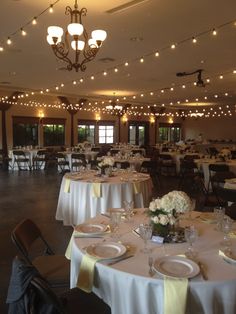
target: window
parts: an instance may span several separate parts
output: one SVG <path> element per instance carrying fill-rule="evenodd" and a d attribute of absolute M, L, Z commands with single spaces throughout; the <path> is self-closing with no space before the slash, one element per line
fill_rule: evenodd
<path fill-rule="evenodd" d="M 43 126 L 43 130 L 44 146 L 61 146 L 65 145 L 65 119 L 55 118 L 43 118 L 42 121 Z"/>
<path fill-rule="evenodd" d="M 181 136 L 181 125 L 179 124 L 171 124 L 160 123 L 159 128 L 159 140 L 163 142 L 166 141 L 174 142 L 178 142 L 180 140 Z"/>
<path fill-rule="evenodd" d="M 30 146 L 28 145 L 37 146 L 38 144 L 38 119 L 33 117 L 13 117 L 13 145 L 14 147 L 19 146 Z"/>
<path fill-rule="evenodd" d="M 93 124 L 87 124 L 79 123 L 78 128 L 78 142 L 81 143 L 87 141 L 91 143 L 92 144 L 94 144 L 95 138 L 95 125 Z"/>
<path fill-rule="evenodd" d="M 128 140 L 129 144 L 134 145 L 140 145 L 138 146 L 146 145 L 148 141 L 148 124 L 144 122 L 129 122 L 129 138 Z"/>
<path fill-rule="evenodd" d="M 110 144 L 114 143 L 114 125 L 99 125 L 98 135 L 99 139 L 99 144 Z"/>

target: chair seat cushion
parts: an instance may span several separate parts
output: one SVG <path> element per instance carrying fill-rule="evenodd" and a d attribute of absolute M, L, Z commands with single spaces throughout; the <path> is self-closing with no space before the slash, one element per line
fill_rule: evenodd
<path fill-rule="evenodd" d="M 63 285 L 68 284 L 69 286 L 70 272 L 70 261 L 65 258 L 65 256 L 61 255 L 45 255 L 37 257 L 33 260 L 33 264 L 37 269 L 42 276 L 52 285 Z"/>

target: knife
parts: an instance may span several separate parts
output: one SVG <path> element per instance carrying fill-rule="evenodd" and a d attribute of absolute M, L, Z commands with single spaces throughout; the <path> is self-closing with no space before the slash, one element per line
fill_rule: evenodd
<path fill-rule="evenodd" d="M 113 265 L 121 261 L 125 260 L 134 256 L 135 255 L 129 255 L 122 257 L 115 260 L 107 264 L 107 265 L 111 266 L 109 265 Z"/>

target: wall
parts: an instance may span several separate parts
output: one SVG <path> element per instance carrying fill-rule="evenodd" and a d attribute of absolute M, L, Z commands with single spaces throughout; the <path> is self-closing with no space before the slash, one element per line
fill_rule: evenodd
<path fill-rule="evenodd" d="M 189 118 L 184 121 L 183 126 L 184 139 L 196 139 L 201 132 L 203 140 L 212 139 L 231 139 L 236 142 L 236 122 L 235 115 L 231 117 L 197 118 Z"/>
<path fill-rule="evenodd" d="M 203 139 L 231 139 L 236 141 L 236 129 L 235 116 L 230 117 L 210 118 L 189 118 L 184 120 L 180 119 L 174 119 L 174 123 L 182 123 L 182 139 L 196 139 L 201 132 L 203 135 Z M 13 139 L 12 116 L 25 116 L 38 117 L 41 109 L 44 113 L 45 117 L 60 118 L 66 118 L 65 133 L 65 145 L 69 147 L 70 145 L 70 131 L 71 121 L 70 114 L 65 110 L 50 108 L 28 107 L 17 105 L 13 105 L 7 112 L 6 119 L 8 139 L 7 140 L 8 148 L 12 148 L 13 143 Z M 95 120 L 95 112 L 80 111 L 74 115 L 74 142 L 76 145 L 78 141 L 77 134 L 77 124 L 78 120 Z M 155 138 L 158 139 L 158 126 L 160 122 L 167 122 L 167 118 L 164 117 L 157 120 L 156 124 L 149 124 L 149 145 L 155 145 Z M 115 136 L 114 143 L 119 142 L 118 133 L 119 135 L 119 117 L 106 114 L 108 115 L 103 114 L 101 117 L 101 121 L 111 120 L 115 122 Z M 120 125 L 120 142 L 128 143 L 128 122 L 124 123 L 121 118 Z M 149 121 L 149 117 L 134 117 L 128 116 L 129 121 Z M 2 128 L 1 111 L 0 114 L 0 149 L 2 146 Z M 41 143 L 42 141 L 42 131 L 41 133 Z"/>

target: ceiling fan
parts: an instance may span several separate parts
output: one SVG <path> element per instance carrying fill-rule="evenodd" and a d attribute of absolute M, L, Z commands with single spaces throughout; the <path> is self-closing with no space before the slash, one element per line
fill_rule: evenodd
<path fill-rule="evenodd" d="M 195 74 L 197 74 L 197 77 L 196 86 L 201 87 L 205 87 L 206 85 L 203 80 L 202 77 L 202 75 L 203 69 L 199 69 L 197 70 L 196 70 L 192 72 L 180 72 L 176 73 L 176 76 L 180 77 L 187 76 Z"/>

